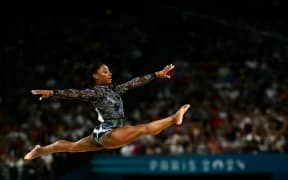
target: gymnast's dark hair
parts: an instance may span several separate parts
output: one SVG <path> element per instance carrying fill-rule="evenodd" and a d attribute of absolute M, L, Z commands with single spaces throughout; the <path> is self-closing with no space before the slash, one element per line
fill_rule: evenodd
<path fill-rule="evenodd" d="M 97 63 L 90 64 L 88 67 L 88 74 L 89 78 L 88 76 L 89 82 L 89 86 L 91 86 L 95 85 L 95 78 L 94 80 L 93 75 L 96 71 L 97 72 L 101 65 L 106 64 L 102 62 L 95 62 Z"/>
<path fill-rule="evenodd" d="M 97 62 L 93 64 L 90 64 L 88 67 L 89 76 L 93 77 L 92 76 L 92 74 L 93 74 L 97 71 L 99 70 L 97 69 L 101 68 L 99 67 L 105 63 L 102 62 Z"/>
<path fill-rule="evenodd" d="M 76 70 L 79 74 L 83 74 L 85 76 L 84 79 L 85 77 L 83 84 L 84 87 L 93 87 L 95 84 L 95 79 L 93 78 L 93 74 L 99 69 L 101 65 L 106 64 L 102 62 L 95 62 L 97 63 L 89 64 L 90 65 L 84 64 L 80 64 L 80 63 L 75 66 L 77 66 Z M 86 83 L 85 81 L 86 79 Z"/>

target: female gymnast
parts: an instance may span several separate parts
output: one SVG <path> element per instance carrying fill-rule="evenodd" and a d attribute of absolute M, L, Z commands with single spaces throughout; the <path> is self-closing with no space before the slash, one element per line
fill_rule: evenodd
<path fill-rule="evenodd" d="M 95 65 L 92 75 L 93 80 L 95 84 L 94 87 L 81 90 L 72 89 L 56 90 L 33 90 L 31 91 L 33 95 L 40 95 L 39 101 L 52 97 L 66 99 L 76 99 L 90 102 L 97 112 L 100 123 L 94 129 L 90 135 L 75 142 L 64 140 L 58 140 L 51 144 L 44 146 L 37 145 L 29 152 L 24 157 L 25 160 L 31 160 L 49 154 L 63 152 L 83 152 L 96 151 L 104 149 L 110 149 L 119 148 L 136 140 L 141 136 L 150 134 L 153 135 L 159 134 L 164 129 L 172 125 L 181 125 L 184 115 L 189 108 L 191 104 L 184 104 L 173 114 L 165 118 L 153 121 L 146 124 L 134 125 L 124 125 L 124 110 L 121 95 L 132 89 L 146 84 L 156 78 L 172 78 L 170 73 L 174 67 L 172 64 L 165 66 L 162 70 L 149 74 L 135 78 L 122 84 L 116 85 L 112 84 L 112 74 L 106 64 L 102 63 Z"/>

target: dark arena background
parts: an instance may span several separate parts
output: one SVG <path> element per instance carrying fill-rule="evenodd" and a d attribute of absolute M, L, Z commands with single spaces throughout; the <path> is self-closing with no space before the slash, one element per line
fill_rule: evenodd
<path fill-rule="evenodd" d="M 56 180 L 97 179 L 134 180 L 138 178 L 153 179 L 159 178 L 204 179 L 240 179 L 283 180 L 288 179 L 288 134 L 287 130 L 288 114 L 288 53 L 287 2 L 278 0 L 258 1 L 234 1 L 228 2 L 210 1 L 142 1 L 129 2 L 97 1 L 91 6 L 45 8 L 39 5 L 35 8 L 9 7 L 2 6 L 1 11 L 0 73 L 0 180 Z M 46 156 L 27 162 L 22 158 L 35 144 L 45 145 L 60 139 L 75 141 L 91 133 L 95 124 L 97 115 L 90 105 L 83 102 L 52 99 L 41 102 L 29 92 L 33 89 L 65 89 L 69 88 L 82 89 L 87 85 L 88 77 L 84 67 L 99 61 L 107 63 L 113 74 L 113 83 L 121 83 L 133 77 L 159 70 L 167 64 L 175 63 L 175 76 L 169 80 L 159 78 L 147 85 L 129 92 L 123 97 L 127 124 L 137 124 L 149 122 L 171 114 L 183 103 L 190 103 L 191 107 L 185 116 L 183 125 L 169 127 L 157 136 L 144 136 L 135 142 L 118 149 L 86 153 L 60 153 Z"/>

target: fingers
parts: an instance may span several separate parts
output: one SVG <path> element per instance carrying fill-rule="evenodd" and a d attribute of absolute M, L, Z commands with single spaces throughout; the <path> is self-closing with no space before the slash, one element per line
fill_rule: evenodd
<path fill-rule="evenodd" d="M 48 97 L 45 90 L 31 90 L 31 93 L 34 95 L 39 95 L 39 94 L 43 96 L 39 97 L 40 102 L 41 101 L 48 98 Z"/>
<path fill-rule="evenodd" d="M 169 71 L 173 69 L 175 66 L 172 64 L 168 64 L 170 65 L 166 65 L 164 69 L 165 71 Z"/>
<path fill-rule="evenodd" d="M 173 70 L 175 66 L 172 64 L 168 65 L 167 64 L 165 71 L 164 69 L 165 73 L 165 77 L 170 79 L 170 77 L 171 79 L 174 74 L 174 70 Z"/>
<path fill-rule="evenodd" d="M 157 77 L 160 78 L 169 78 L 169 79 L 173 76 L 174 72 L 171 71 L 173 70 L 175 66 L 172 64 L 168 64 L 170 65 L 166 65 L 162 70 L 157 72 L 158 73 Z"/>
<path fill-rule="evenodd" d="M 42 90 L 31 90 L 31 93 L 35 95 L 38 94 L 42 94 L 41 91 Z"/>

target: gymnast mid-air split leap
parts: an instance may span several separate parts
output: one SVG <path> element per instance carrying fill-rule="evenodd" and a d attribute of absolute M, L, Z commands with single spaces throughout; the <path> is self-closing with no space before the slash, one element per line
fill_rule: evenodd
<path fill-rule="evenodd" d="M 37 145 L 29 152 L 24 157 L 25 160 L 31 160 L 49 154 L 63 152 L 81 152 L 98 151 L 104 149 L 112 149 L 119 148 L 125 145 L 132 143 L 140 137 L 149 134 L 154 135 L 158 134 L 167 128 L 173 125 L 181 125 L 183 120 L 184 115 L 190 107 L 190 104 L 184 104 L 173 114 L 167 117 L 144 124 L 134 125 L 125 125 L 124 120 L 125 118 L 123 104 L 121 96 L 128 91 L 137 87 L 142 86 L 150 82 L 156 78 L 166 78 L 170 79 L 172 75 L 170 73 L 174 68 L 174 64 L 166 65 L 162 70 L 149 74 L 134 78 L 124 83 L 118 85 L 112 84 L 112 74 L 106 64 L 102 63 L 95 64 L 90 78 L 93 78 L 94 83 L 94 87 L 81 90 L 74 89 L 54 90 L 33 90 L 31 91 L 33 95 L 40 95 L 39 100 L 41 101 L 50 98 L 59 98 L 73 100 L 81 100 L 90 102 L 94 107 L 98 114 L 99 125 L 96 126 L 90 135 L 75 142 L 64 140 L 58 140 L 51 144 L 44 146 Z"/>

